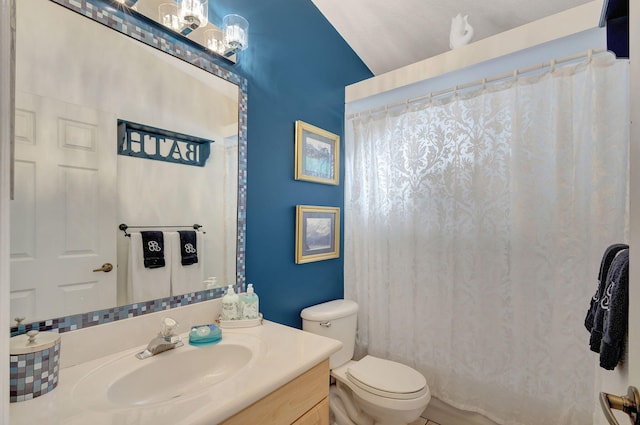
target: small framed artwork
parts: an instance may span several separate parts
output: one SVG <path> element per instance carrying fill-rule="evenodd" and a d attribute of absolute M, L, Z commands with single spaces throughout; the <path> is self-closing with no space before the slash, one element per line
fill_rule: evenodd
<path fill-rule="evenodd" d="M 315 206 L 298 205 L 296 208 L 296 252 L 295 259 L 297 264 L 312 262 L 335 258 L 339 258 L 340 230 L 340 208 Z"/>
<path fill-rule="evenodd" d="M 295 143 L 295 179 L 309 181 L 326 184 L 339 185 L 339 175 L 340 137 L 334 134 L 302 121 L 296 121 L 295 126 L 296 130 Z"/>

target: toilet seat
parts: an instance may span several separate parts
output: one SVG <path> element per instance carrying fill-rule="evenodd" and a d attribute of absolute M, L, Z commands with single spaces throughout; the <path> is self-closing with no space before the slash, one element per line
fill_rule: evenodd
<path fill-rule="evenodd" d="M 417 371 L 405 365 L 396 362 L 367 355 L 362 359 L 356 362 L 350 362 L 345 373 L 348 380 L 366 392 L 379 396 L 392 399 L 403 400 L 415 399 L 424 396 L 429 390 L 426 384 L 426 379 Z"/>

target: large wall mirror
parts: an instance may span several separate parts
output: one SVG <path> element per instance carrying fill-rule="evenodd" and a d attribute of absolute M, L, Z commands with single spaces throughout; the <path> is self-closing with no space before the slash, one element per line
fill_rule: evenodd
<path fill-rule="evenodd" d="M 24 323 L 39 322 L 90 312 L 111 311 L 117 321 L 119 307 L 127 306 L 125 317 L 153 311 L 152 303 L 183 305 L 185 294 L 191 294 L 188 303 L 220 296 L 223 285 L 244 285 L 244 220 L 246 172 L 246 80 L 221 67 L 204 49 L 107 0 L 72 1 L 62 0 L 31 0 L 16 2 L 16 87 L 15 198 L 11 202 L 11 318 L 25 318 Z M 150 269 L 144 267 L 140 233 L 151 230 L 163 232 L 165 267 Z M 145 132 L 135 134 L 146 142 L 135 144 L 156 159 L 118 155 L 118 144 L 123 141 L 117 125 L 123 121 L 144 126 Z M 198 263 L 182 265 L 178 230 L 193 230 L 194 223 L 201 226 L 195 232 Z M 182 141 L 191 139 L 206 140 L 208 155 L 201 165 L 179 163 L 203 154 Z M 121 231 L 122 222 L 129 227 Z"/>

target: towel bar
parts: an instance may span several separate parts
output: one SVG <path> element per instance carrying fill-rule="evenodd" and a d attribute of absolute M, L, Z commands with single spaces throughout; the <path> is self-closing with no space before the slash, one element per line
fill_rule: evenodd
<path fill-rule="evenodd" d="M 124 232 L 124 237 L 130 237 L 130 233 L 127 233 L 127 229 L 132 228 L 150 228 L 154 229 L 159 228 L 171 228 L 190 227 L 198 231 L 204 226 L 199 224 L 187 225 L 176 225 L 154 226 L 129 226 L 123 223 L 118 226 L 118 229 Z M 207 233 L 203 231 L 202 233 Z"/>

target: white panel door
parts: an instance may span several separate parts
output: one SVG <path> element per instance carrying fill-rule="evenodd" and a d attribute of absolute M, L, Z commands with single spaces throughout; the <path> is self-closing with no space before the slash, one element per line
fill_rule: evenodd
<path fill-rule="evenodd" d="M 84 107 L 25 93 L 16 93 L 15 200 L 11 202 L 11 317 L 25 317 L 29 321 L 66 315 L 111 307 L 116 304 L 116 272 L 93 272 L 105 263 L 115 264 L 116 258 L 116 118 L 111 114 Z"/>

